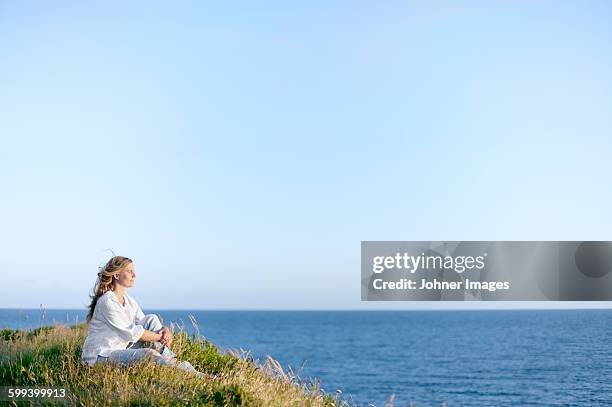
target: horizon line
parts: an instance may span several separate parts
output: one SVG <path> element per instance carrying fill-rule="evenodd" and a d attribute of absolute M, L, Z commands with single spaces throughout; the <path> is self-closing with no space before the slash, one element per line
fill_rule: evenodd
<path fill-rule="evenodd" d="M 368 309 L 328 308 L 324 309 L 310 308 L 259 308 L 255 309 L 227 308 L 192 309 L 186 308 L 166 308 L 146 307 L 150 310 L 161 311 L 185 311 L 208 312 L 388 312 L 401 312 L 440 311 L 444 312 L 449 311 L 455 312 L 468 311 L 553 311 L 576 310 L 612 310 L 612 307 L 602 306 L 600 307 L 562 307 L 548 308 L 544 307 L 522 308 L 449 308 L 446 309 L 436 308 L 402 309 Z M 87 308 L 49 308 L 43 307 L 42 310 L 47 311 L 80 311 L 87 312 Z M 10 308 L 0 307 L 0 311 L 41 311 L 41 308 Z"/>

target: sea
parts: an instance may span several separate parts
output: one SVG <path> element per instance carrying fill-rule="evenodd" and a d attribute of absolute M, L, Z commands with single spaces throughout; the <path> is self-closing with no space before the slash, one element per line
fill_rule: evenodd
<path fill-rule="evenodd" d="M 391 399 L 394 406 L 459 406 L 612 406 L 612 310 L 383 311 L 206 311 L 144 310 L 159 315 L 168 323 L 172 321 L 193 334 L 207 338 L 223 350 L 249 350 L 252 357 L 263 361 L 269 355 L 307 380 L 319 379 L 323 390 L 359 406 L 385 406 Z M 30 310 L 0 309 L 0 328 L 31 329 L 42 325 L 79 323 L 85 319 L 85 310 Z"/>

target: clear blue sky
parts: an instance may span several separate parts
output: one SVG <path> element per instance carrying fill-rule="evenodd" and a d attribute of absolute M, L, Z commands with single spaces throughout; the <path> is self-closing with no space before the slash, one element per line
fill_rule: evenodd
<path fill-rule="evenodd" d="M 0 2 L 0 245 L 2 277 L 0 307 L 83 307 L 99 266 L 108 258 L 107 248 L 134 259 L 138 280 L 131 292 L 145 308 L 407 308 L 433 305 L 360 303 L 360 240 L 612 240 L 612 3 L 605 1 L 427 2 L 217 2 L 4 2 Z"/>

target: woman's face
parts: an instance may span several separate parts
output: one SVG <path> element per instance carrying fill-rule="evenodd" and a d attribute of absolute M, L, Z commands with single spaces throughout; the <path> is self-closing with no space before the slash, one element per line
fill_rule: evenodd
<path fill-rule="evenodd" d="M 130 263 L 122 269 L 117 275 L 116 283 L 123 286 L 127 288 L 133 286 L 136 276 L 133 269 L 133 263 Z"/>

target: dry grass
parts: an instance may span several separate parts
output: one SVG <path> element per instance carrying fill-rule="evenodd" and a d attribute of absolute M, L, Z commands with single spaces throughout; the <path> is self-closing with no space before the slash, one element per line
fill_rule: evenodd
<path fill-rule="evenodd" d="M 205 405 L 216 406 L 339 406 L 348 404 L 321 392 L 317 382 L 304 382 L 293 372 L 284 370 L 278 362 L 270 358 L 263 363 L 254 362 L 246 353 L 222 353 L 210 342 L 191 337 L 182 329 L 175 335 L 173 349 L 180 360 L 188 360 L 197 369 L 204 372 L 221 375 L 220 380 L 200 379 L 179 370 L 144 362 L 132 367 L 118 367 L 110 365 L 96 365 L 91 368 L 80 363 L 81 349 L 86 330 L 85 324 L 74 327 L 60 326 L 41 328 L 30 332 L 3 330 L 0 335 L 0 386 L 52 386 L 65 387 L 69 393 L 68 404 L 82 406 L 113 406 L 117 405 L 150 406 Z"/>

